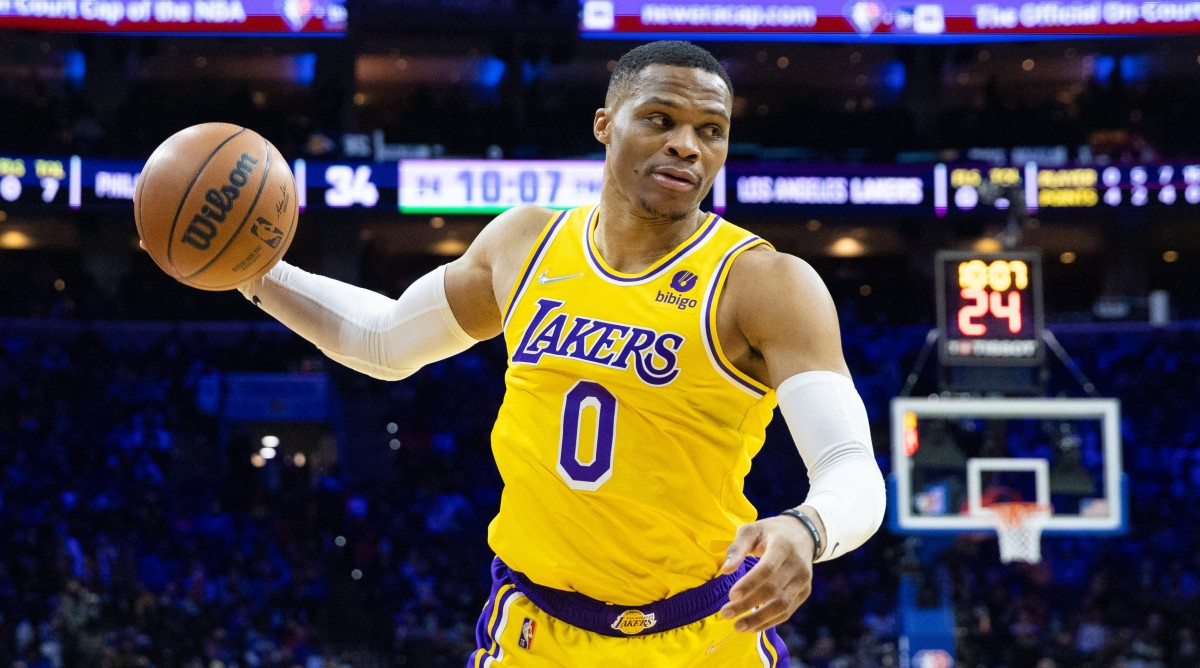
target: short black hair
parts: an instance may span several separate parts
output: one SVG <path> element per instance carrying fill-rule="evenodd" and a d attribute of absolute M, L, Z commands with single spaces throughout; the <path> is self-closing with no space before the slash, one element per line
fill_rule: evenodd
<path fill-rule="evenodd" d="M 725 69 L 709 51 L 690 42 L 675 40 L 667 40 L 648 43 L 630 50 L 621 57 L 611 75 L 605 100 L 606 106 L 612 106 L 627 87 L 641 71 L 652 65 L 662 65 L 695 68 L 717 74 L 725 84 L 732 97 L 733 91 L 732 83 Z"/>

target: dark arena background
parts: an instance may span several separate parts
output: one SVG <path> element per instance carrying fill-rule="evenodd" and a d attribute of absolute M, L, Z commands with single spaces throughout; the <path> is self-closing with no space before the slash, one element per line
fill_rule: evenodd
<path fill-rule="evenodd" d="M 252 128 L 273 142 L 293 166 L 303 207 L 289 262 L 396 298 L 415 278 L 459 255 L 495 212 L 524 201 L 563 208 L 596 201 L 603 153 L 590 128 L 616 58 L 640 41 L 680 35 L 712 50 L 736 85 L 729 162 L 704 205 L 814 265 L 836 299 L 846 357 L 873 424 L 874 447 L 891 492 L 888 521 L 866 547 L 815 569 L 814 594 L 780 630 L 797 667 L 1200 667 L 1200 152 L 1200 15 L 1194 3 L 1018 1 L 898 5 L 882 0 L 743 3 L 535 0 L 0 0 L 0 667 L 368 668 L 464 665 L 489 585 L 486 527 L 501 490 L 488 439 L 502 395 L 505 352 L 499 339 L 391 384 L 343 369 L 236 294 L 195 291 L 170 279 L 138 249 L 131 200 L 145 158 L 169 135 L 196 122 L 223 121 Z M 805 469 L 778 416 L 746 485 L 762 515 L 799 503 L 808 490 Z M 997 527 L 1037 548 L 1041 555 L 1002 562 Z"/>

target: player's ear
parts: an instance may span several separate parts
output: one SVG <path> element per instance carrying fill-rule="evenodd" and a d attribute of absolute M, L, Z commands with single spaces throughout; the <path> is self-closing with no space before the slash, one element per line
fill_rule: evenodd
<path fill-rule="evenodd" d="M 606 145 L 610 144 L 609 127 L 611 121 L 610 110 L 606 107 L 597 109 L 595 113 L 593 128 L 594 135 L 599 142 Z"/>

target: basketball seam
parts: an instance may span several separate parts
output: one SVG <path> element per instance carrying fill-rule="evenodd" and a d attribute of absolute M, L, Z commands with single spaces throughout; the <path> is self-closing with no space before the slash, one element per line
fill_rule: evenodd
<path fill-rule="evenodd" d="M 270 264 L 279 256 L 287 250 L 293 237 L 298 221 L 298 217 L 299 209 L 297 204 L 293 209 L 293 217 L 291 227 L 286 238 L 269 258 L 266 264 Z M 221 286 L 204 288 L 214 291 L 227 290 L 232 289 L 249 281 L 240 280 L 234 283 Z"/>
<path fill-rule="evenodd" d="M 180 213 L 189 196 L 191 191 L 199 177 L 203 172 L 207 165 L 213 158 L 226 144 L 246 130 L 243 126 L 235 133 L 223 140 L 204 160 L 195 172 L 179 202 L 177 210 L 172 221 L 166 246 L 167 254 L 167 262 L 176 273 L 182 277 L 182 273 L 174 266 L 172 249 L 174 236 Z"/>
<path fill-rule="evenodd" d="M 211 265 L 222 257 L 242 230 L 250 217 L 254 212 L 269 177 L 271 166 L 272 151 L 270 143 L 264 138 L 264 143 L 266 147 L 266 156 L 262 178 L 254 199 L 251 203 L 245 216 L 237 228 L 229 236 L 224 246 L 201 267 L 191 274 L 184 276 L 185 279 L 192 279 L 207 270 Z"/>

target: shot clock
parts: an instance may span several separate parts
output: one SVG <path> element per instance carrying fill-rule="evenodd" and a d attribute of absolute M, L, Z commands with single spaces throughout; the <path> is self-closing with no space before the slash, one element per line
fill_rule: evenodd
<path fill-rule="evenodd" d="M 939 340 L 939 357 L 943 364 L 954 365 L 1027 366 L 1039 365 L 1043 361 L 1041 272 L 1040 255 L 1028 252 L 976 253 L 957 251 L 942 251 L 937 254 L 936 264 Z"/>

